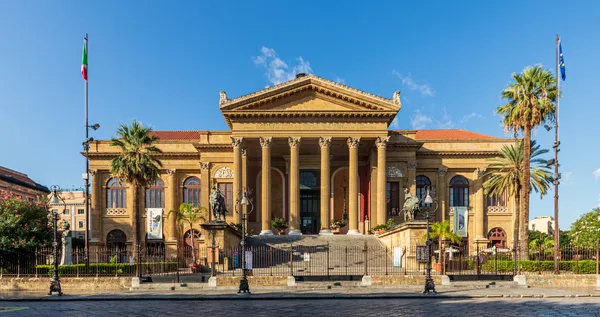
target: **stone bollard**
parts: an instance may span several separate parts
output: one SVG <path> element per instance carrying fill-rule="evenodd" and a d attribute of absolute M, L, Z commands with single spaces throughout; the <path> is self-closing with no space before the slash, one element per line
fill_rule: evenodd
<path fill-rule="evenodd" d="M 441 275 L 442 285 L 443 286 L 450 286 L 451 284 L 451 282 L 449 276 L 445 275 Z"/>
<path fill-rule="evenodd" d="M 208 280 L 208 286 L 211 287 L 216 287 L 217 285 L 217 278 L 215 276 L 211 276 Z"/>
<path fill-rule="evenodd" d="M 600 289 L 600 275 L 596 275 L 596 287 L 599 291 Z"/>
<path fill-rule="evenodd" d="M 364 275 L 362 279 L 361 286 L 372 286 L 372 277 L 367 275 Z"/>
<path fill-rule="evenodd" d="M 527 277 L 524 275 L 515 275 L 513 279 L 513 281 L 517 282 L 517 285 L 521 287 L 526 287 L 528 286 L 527 281 Z"/>
<path fill-rule="evenodd" d="M 139 289 L 140 287 L 140 281 L 139 277 L 133 277 L 131 283 L 131 288 L 134 289 Z"/>
<path fill-rule="evenodd" d="M 292 287 L 297 286 L 295 278 L 292 276 L 288 276 L 287 279 L 287 285 L 288 287 Z"/>

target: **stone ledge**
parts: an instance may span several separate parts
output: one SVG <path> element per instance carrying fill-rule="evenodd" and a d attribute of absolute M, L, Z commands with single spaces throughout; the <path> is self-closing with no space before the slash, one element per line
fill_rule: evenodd
<path fill-rule="evenodd" d="M 72 278 L 66 277 L 60 279 L 61 283 L 61 287 L 63 291 L 74 291 L 83 290 L 87 291 L 102 290 L 127 290 L 131 287 L 132 277 L 88 277 Z M 3 277 L 0 281 L 0 291 L 48 291 L 50 283 L 50 278 L 46 277 L 40 278 L 9 278 Z"/>

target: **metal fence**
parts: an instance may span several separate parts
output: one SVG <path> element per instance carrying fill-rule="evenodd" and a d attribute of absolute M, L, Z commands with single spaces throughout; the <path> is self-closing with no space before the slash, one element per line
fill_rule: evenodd
<path fill-rule="evenodd" d="M 248 274 L 256 276 L 317 276 L 324 277 L 378 275 L 424 275 L 426 271 L 427 250 L 425 246 L 397 247 L 387 247 L 380 245 L 361 245 L 345 246 L 333 245 L 309 246 L 292 244 L 284 246 L 247 246 L 245 254 Z M 180 276 L 207 276 L 214 273 L 219 275 L 242 276 L 241 259 L 242 253 L 240 248 L 225 249 L 201 247 L 193 252 L 190 247 L 180 248 L 167 248 L 163 246 L 141 248 L 139 258 L 131 249 L 119 248 L 90 247 L 88 259 L 83 249 L 74 249 L 72 255 L 72 265 L 59 266 L 59 276 L 68 277 L 134 276 L 138 262 L 143 276 L 167 276 L 179 279 Z M 552 249 L 541 248 L 529 251 L 529 259 L 519 259 L 515 265 L 512 250 L 497 248 L 469 249 L 468 245 L 461 246 L 433 245 L 432 250 L 432 274 L 461 275 L 511 275 L 515 270 L 532 273 L 553 272 L 554 266 Z M 34 277 L 49 276 L 53 273 L 54 254 L 52 249 L 41 249 L 31 252 L 18 252 L 14 250 L 0 250 L 0 277 Z M 567 248 L 561 248 L 560 270 L 565 273 L 598 274 L 598 249 Z M 198 267 L 191 268 L 194 253 Z M 63 255 L 59 253 L 59 261 Z"/>

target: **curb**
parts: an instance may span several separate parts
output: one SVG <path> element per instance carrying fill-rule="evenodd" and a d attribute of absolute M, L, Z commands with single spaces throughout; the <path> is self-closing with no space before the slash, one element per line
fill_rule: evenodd
<path fill-rule="evenodd" d="M 72 296 L 67 295 L 63 296 L 48 296 L 25 298 L 0 298 L 0 302 L 28 302 L 51 301 L 127 301 L 131 300 L 144 301 L 187 301 L 191 300 L 198 301 L 237 300 L 345 300 L 368 299 L 422 299 L 426 300 L 447 299 L 487 299 L 510 298 L 541 299 L 568 298 L 586 298 L 593 297 L 598 298 L 600 295 L 595 294 L 557 295 L 490 294 L 484 295 L 448 295 L 438 294 L 332 294 L 296 294 L 264 295 L 260 294 L 254 295 L 239 295 L 235 294 L 215 295 L 133 295 L 126 296 L 112 295 Z"/>

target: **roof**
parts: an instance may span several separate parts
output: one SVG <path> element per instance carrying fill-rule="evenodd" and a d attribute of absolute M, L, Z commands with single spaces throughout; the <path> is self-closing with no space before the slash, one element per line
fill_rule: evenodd
<path fill-rule="evenodd" d="M 472 139 L 470 140 L 479 139 L 496 139 L 495 137 L 461 129 L 442 129 L 438 130 L 416 130 L 416 140 L 459 140 Z"/>
<path fill-rule="evenodd" d="M 200 130 L 192 130 L 180 131 L 174 130 L 172 131 L 152 131 L 151 134 L 153 136 L 157 136 L 161 140 L 200 140 Z"/>
<path fill-rule="evenodd" d="M 28 177 L 26 174 L 19 172 L 0 166 L 0 179 L 8 182 L 13 184 L 22 186 L 36 190 L 49 193 L 51 191 L 46 187 L 37 183 Z"/>

